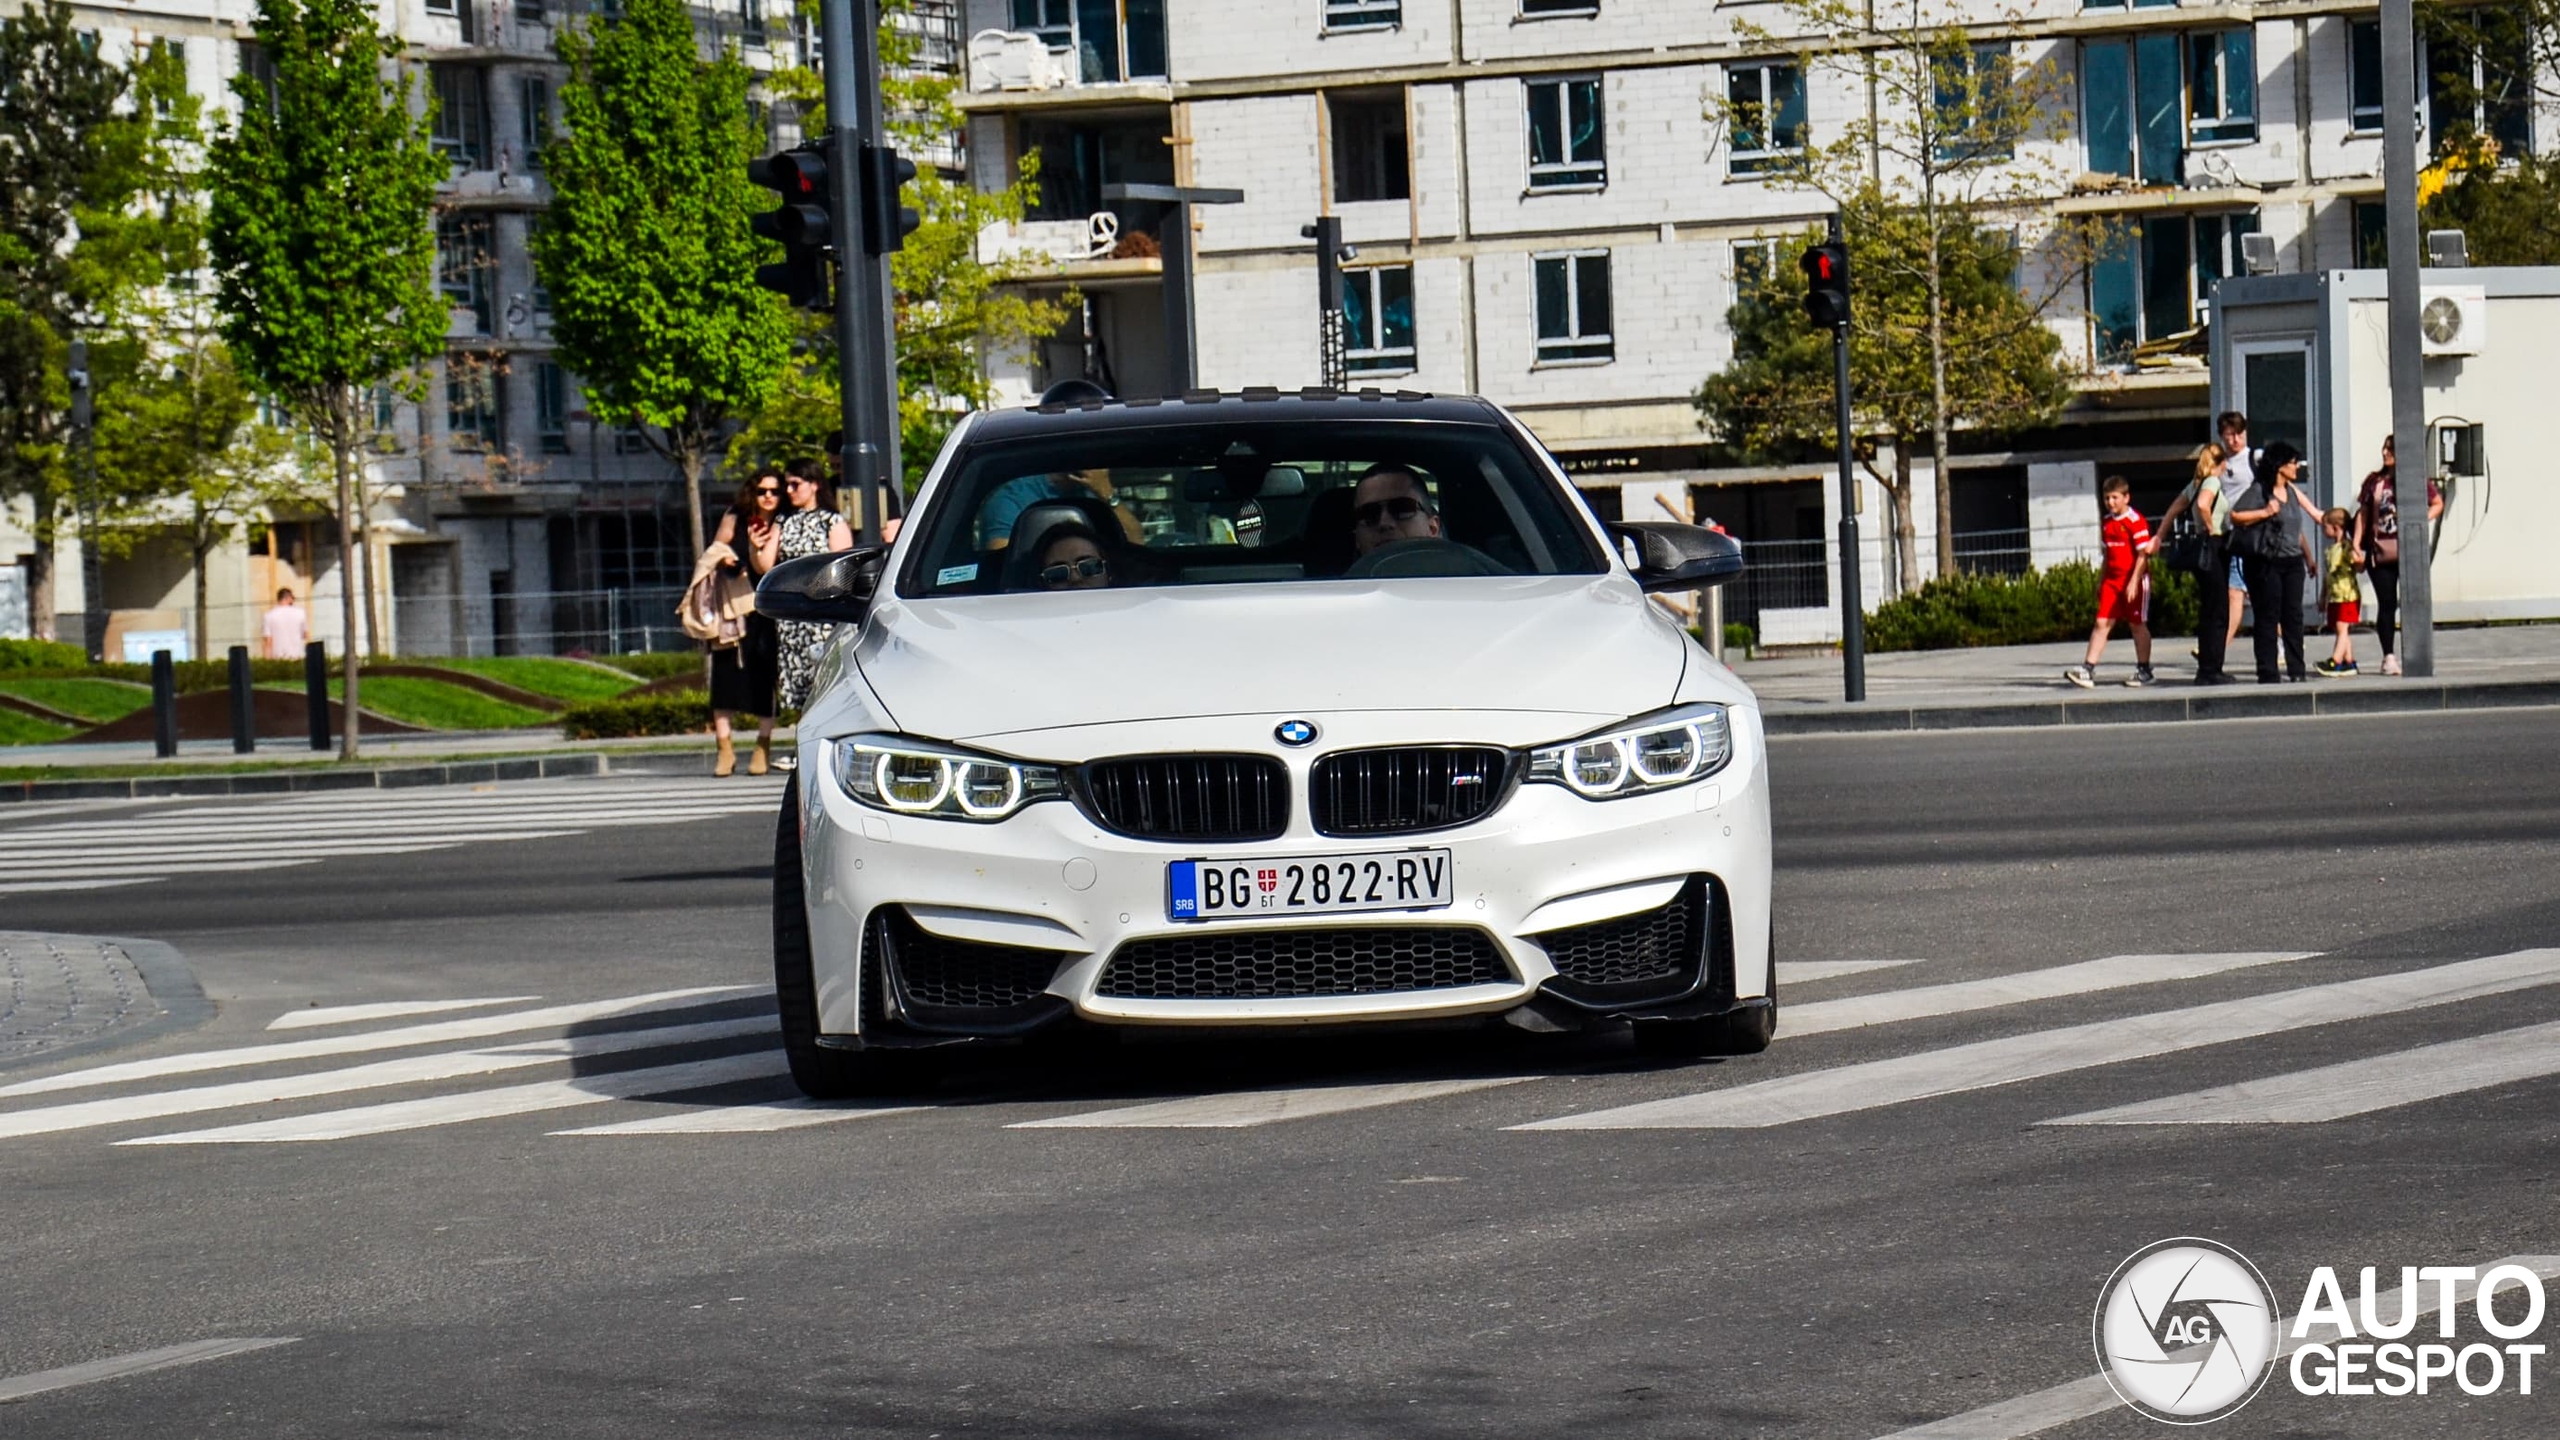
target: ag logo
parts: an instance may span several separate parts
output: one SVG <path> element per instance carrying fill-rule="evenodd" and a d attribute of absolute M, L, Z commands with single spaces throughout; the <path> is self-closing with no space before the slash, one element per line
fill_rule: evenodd
<path fill-rule="evenodd" d="M 1317 735 L 1317 727 L 1312 722 L 1301 719 L 1285 720 L 1275 727 L 1274 736 L 1286 746 L 1301 747 L 1313 742 Z"/>
<path fill-rule="evenodd" d="M 2126 1404 L 2152 1418 L 2174 1424 L 2202 1424 L 2234 1413 L 2253 1398 L 2271 1372 L 2279 1315 L 2263 1277 L 2243 1255 L 2214 1241 L 2183 1236 L 2157 1242 L 2124 1261 L 2101 1291 L 2094 1322 L 2094 1343 L 2102 1374 Z"/>

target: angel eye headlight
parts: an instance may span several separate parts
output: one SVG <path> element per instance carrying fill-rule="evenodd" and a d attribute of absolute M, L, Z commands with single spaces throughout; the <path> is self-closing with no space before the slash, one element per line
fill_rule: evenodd
<path fill-rule="evenodd" d="M 1587 798 L 1606 799 L 1661 790 L 1700 779 L 1721 769 L 1731 754 L 1729 722 L 1725 706 L 1701 703 L 1637 719 L 1601 733 L 1531 751 L 1526 781 L 1562 784 Z"/>
<path fill-rule="evenodd" d="M 1064 796 L 1063 778 L 1057 767 L 973 753 L 931 742 L 890 735 L 861 735 L 835 741 L 835 771 L 839 786 L 858 803 L 894 813 L 983 822 L 1002 820 L 1031 803 Z"/>

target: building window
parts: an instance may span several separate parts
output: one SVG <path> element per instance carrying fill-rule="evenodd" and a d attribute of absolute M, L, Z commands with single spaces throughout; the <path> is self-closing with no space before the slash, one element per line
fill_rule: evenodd
<path fill-rule="evenodd" d="M 1072 49 L 1074 27 L 1073 0 L 1011 0 L 1012 29 L 1037 34 L 1051 49 Z"/>
<path fill-rule="evenodd" d="M 1605 141 L 1601 81 L 1597 76 L 1532 82 L 1526 83 L 1530 190 L 1600 187 L 1606 184 Z"/>
<path fill-rule="evenodd" d="M 2388 267 L 2388 247 L 2387 207 L 2382 201 L 2351 201 L 2352 249 L 2351 268 L 2380 269 Z"/>
<path fill-rule="evenodd" d="M 1781 240 L 1767 236 L 1733 243 L 1731 254 L 1735 295 L 1738 300 L 1782 274 L 1780 259 Z"/>
<path fill-rule="evenodd" d="M 1599 10 L 1599 0 L 1520 0 L 1520 14 L 1524 17 L 1534 17 L 1564 15 L 1596 15 Z"/>
<path fill-rule="evenodd" d="M 2183 177 L 2183 68 L 2180 62 L 2180 37 L 2162 31 L 2137 37 L 2084 42 L 2080 53 L 2089 169 L 2097 173 L 2129 176 L 2144 184 L 2176 185 Z"/>
<path fill-rule="evenodd" d="M 1737 65 L 1727 70 L 1727 97 L 1730 114 L 1729 174 L 1740 175 L 1757 174 L 1771 168 L 1787 156 L 1801 154 L 1805 147 L 1807 130 L 1805 85 L 1801 68 L 1792 62 Z"/>
<path fill-rule="evenodd" d="M 514 0 L 513 16 L 518 23 L 547 23 L 547 14 L 545 0 Z"/>
<path fill-rule="evenodd" d="M 764 0 L 738 0 L 739 8 L 740 40 L 742 44 L 759 48 L 766 46 L 768 39 Z"/>
<path fill-rule="evenodd" d="M 552 312 L 552 297 L 543 282 L 540 264 L 531 262 L 530 258 L 535 251 L 543 217 L 541 212 L 535 210 L 524 215 L 524 251 L 528 258 L 528 270 L 531 277 L 529 291 L 526 298 L 532 318 L 538 323 L 548 325 Z"/>
<path fill-rule="evenodd" d="M 1100 190 L 1110 183 L 1174 183 L 1173 155 L 1166 141 L 1166 123 L 1159 121 L 1122 121 L 1075 125 L 1025 122 L 1022 133 L 1024 149 L 1039 154 L 1038 195 L 1027 216 L 1034 220 L 1080 220 L 1108 208 L 1119 214 L 1123 236 L 1151 228 L 1163 209 L 1153 201 L 1103 201 Z"/>
<path fill-rule="evenodd" d="M 1381 200 L 1407 200 L 1410 195 L 1406 109 L 1402 92 L 1328 95 L 1330 141 L 1333 153 L 1334 199 L 1340 203 Z"/>
<path fill-rule="evenodd" d="M 1410 266 L 1384 266 L 1349 270 L 1344 275 L 1347 369 L 1354 373 L 1409 372 L 1417 368 L 1413 303 L 1413 273 Z"/>
<path fill-rule="evenodd" d="M 1329 32 L 1395 28 L 1401 25 L 1401 0 L 1325 0 L 1323 16 L 1324 29 Z"/>
<path fill-rule="evenodd" d="M 546 454 L 570 454 L 568 408 L 568 388 L 565 374 L 559 365 L 549 360 L 537 362 L 535 378 L 540 451 Z"/>
<path fill-rule="evenodd" d="M 1011 0 L 1013 29 L 1038 34 L 1050 48 L 1072 54 L 1071 69 L 1082 83 L 1102 83 L 1167 78 L 1167 56 L 1165 0 Z"/>
<path fill-rule="evenodd" d="M 552 85 L 549 76 L 528 74 L 520 77 L 519 140 L 525 168 L 529 171 L 540 171 L 542 150 L 552 138 Z"/>
<path fill-rule="evenodd" d="M 430 68 L 435 100 L 435 113 L 431 137 L 434 147 L 445 153 L 458 170 L 473 171 L 489 169 L 486 72 L 476 65 L 432 64 Z"/>
<path fill-rule="evenodd" d="M 2198 144 L 2255 140 L 2257 136 L 2254 30 L 2244 28 L 2214 33 L 2191 34 L 2185 37 L 2188 52 L 2190 140 Z"/>
<path fill-rule="evenodd" d="M 501 446 L 501 425 L 503 359 L 496 354 L 454 354 L 447 356 L 447 436 L 454 449 L 468 451 L 496 451 Z"/>
<path fill-rule="evenodd" d="M 2373 21 L 2352 21 L 2349 27 L 2350 127 L 2354 133 L 2378 133 L 2383 127 L 2384 112 L 2380 25 Z"/>
<path fill-rule="evenodd" d="M 372 431 L 372 444 L 376 450 L 385 453 L 396 453 L 400 448 L 397 426 L 397 393 L 388 381 L 374 383 L 370 391 Z"/>
<path fill-rule="evenodd" d="M 240 72 L 249 77 L 265 94 L 271 114 L 276 107 L 278 77 L 272 54 L 255 41 L 241 41 L 238 50 Z"/>
<path fill-rule="evenodd" d="M 2440 154 L 2449 142 L 2474 136 L 2494 141 L 2505 155 L 2531 154 L 2533 92 L 2531 58 L 2523 34 L 2493 8 L 2463 12 L 2472 35 L 2461 40 L 2434 33 L 2424 37 L 2427 116 L 2430 142 Z"/>
<path fill-rule="evenodd" d="M 2214 280 L 2243 273 L 2241 239 L 2259 229 L 2255 211 L 2202 215 L 2154 214 L 2131 226 L 2091 268 L 2089 285 L 2101 359 L 2122 362 L 2138 346 L 2173 340 L 2199 328 L 2202 308 Z"/>
<path fill-rule="evenodd" d="M 438 260 L 437 277 L 439 287 L 454 308 L 470 311 L 478 334 L 494 332 L 494 252 L 491 220 L 485 216 L 446 214 L 437 220 Z"/>
<path fill-rule="evenodd" d="M 2011 46 L 2006 41 L 1974 42 L 1964 51 L 1932 56 L 1935 89 L 1934 118 L 1939 132 L 1935 148 L 1940 162 L 2006 161 L 2012 157 L 2012 121 L 2009 106 L 2013 72 Z"/>
<path fill-rule="evenodd" d="M 644 428 L 639 422 L 622 424 L 615 430 L 614 447 L 616 455 L 646 455 L 655 453 L 649 442 Z"/>
<path fill-rule="evenodd" d="M 1614 359 L 1610 259 L 1606 250 L 1562 255 L 1533 257 L 1537 358 L 1540 363 L 1600 362 Z"/>

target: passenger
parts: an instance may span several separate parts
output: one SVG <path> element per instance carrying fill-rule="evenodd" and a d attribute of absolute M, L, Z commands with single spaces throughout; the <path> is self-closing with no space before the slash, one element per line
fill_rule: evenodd
<path fill-rule="evenodd" d="M 1383 545 L 1407 539 L 1438 538 L 1442 532 L 1440 519 L 1417 473 L 1404 465 L 1383 461 L 1364 472 L 1354 487 L 1351 512 L 1353 546 L 1361 557 Z"/>
<path fill-rule="evenodd" d="M 1042 589 L 1053 590 L 1109 588 L 1114 582 L 1112 566 L 1097 537 L 1088 528 L 1072 523 L 1063 523 L 1052 529 L 1040 542 L 1033 573 Z"/>

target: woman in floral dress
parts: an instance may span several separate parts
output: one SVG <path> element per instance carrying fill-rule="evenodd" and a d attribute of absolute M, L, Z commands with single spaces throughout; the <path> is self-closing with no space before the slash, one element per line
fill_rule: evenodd
<path fill-rule="evenodd" d="M 786 499 L 795 508 L 779 522 L 781 559 L 788 560 L 852 548 L 850 528 L 836 508 L 833 495 L 814 465 L 793 466 L 786 483 Z M 779 707 L 796 711 L 806 703 L 821 653 L 833 627 L 827 623 L 784 621 L 779 623 Z"/>

